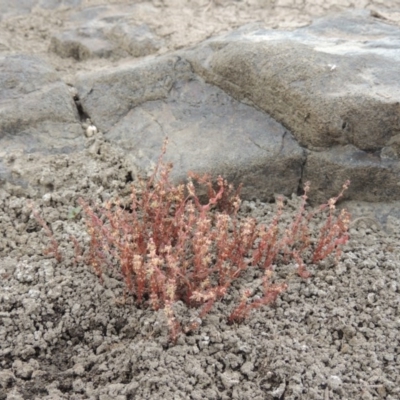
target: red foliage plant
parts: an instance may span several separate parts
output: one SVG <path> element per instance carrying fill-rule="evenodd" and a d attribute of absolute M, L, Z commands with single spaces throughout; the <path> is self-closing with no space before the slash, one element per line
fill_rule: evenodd
<path fill-rule="evenodd" d="M 29 202 L 28 205 L 32 212 L 32 214 L 35 219 L 40 225 L 44 231 L 50 242 L 49 247 L 42 252 L 46 255 L 52 255 L 58 262 L 62 262 L 62 256 L 59 248 L 59 244 L 49 226 L 41 216 L 38 211 L 35 210 L 32 202 Z"/>
<path fill-rule="evenodd" d="M 182 329 L 173 312 L 174 302 L 181 301 L 192 307 L 200 307 L 199 318 L 203 318 L 211 309 L 215 302 L 223 298 L 233 282 L 239 278 L 244 271 L 250 268 L 260 268 L 263 278 L 263 295 L 255 300 L 250 300 L 252 294 L 250 290 L 244 291 L 238 305 L 229 316 L 229 322 L 239 322 L 246 318 L 251 310 L 273 302 L 287 287 L 287 283 L 273 284 L 273 265 L 280 253 L 295 260 L 298 265 L 298 274 L 305 278 L 309 276 L 303 256 L 308 248 L 312 250 L 311 262 L 316 263 L 334 251 L 339 255 L 340 249 L 348 240 L 349 215 L 345 210 L 335 217 L 335 204 L 349 184 L 345 184 L 341 193 L 320 208 L 321 212 L 329 206 L 329 213 L 316 243 L 311 244 L 308 226 L 313 214 L 306 214 L 305 207 L 309 185 L 305 185 L 301 205 L 291 226 L 282 233 L 278 230 L 283 208 L 283 198 L 278 198 L 276 215 L 268 227 L 251 218 L 240 220 L 238 213 L 240 205 L 239 190 L 235 191 L 222 177 L 218 177 L 215 189 L 209 176 L 200 177 L 194 174 L 189 174 L 188 184 L 173 185 L 169 176 L 173 165 L 162 162 L 167 142 L 166 140 L 152 176 L 133 185 L 128 208 L 118 199 L 107 202 L 103 207 L 90 205 L 81 198 L 79 202 L 84 212 L 90 240 L 87 259 L 101 278 L 105 267 L 117 268 L 122 275 L 127 291 L 133 295 L 138 305 L 149 305 L 155 310 L 164 309 L 168 322 L 171 340 L 175 341 Z M 193 181 L 206 186 L 209 200 L 204 204 L 199 200 Z M 183 329 L 187 332 L 198 327 L 198 322 Z"/>

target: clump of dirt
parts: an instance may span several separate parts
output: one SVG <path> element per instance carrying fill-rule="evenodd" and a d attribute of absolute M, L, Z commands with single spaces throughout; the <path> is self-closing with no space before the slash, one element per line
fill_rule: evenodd
<path fill-rule="evenodd" d="M 376 225 L 360 220 L 350 229 L 351 238 L 337 266 L 330 257 L 317 267 L 308 266 L 313 275 L 310 279 L 292 278 L 287 291 L 280 296 L 274 305 L 257 310 L 241 325 L 227 325 L 227 318 L 239 295 L 239 290 L 254 285 L 254 277 L 247 274 L 233 286 L 224 300 L 216 304 L 197 331 L 179 337 L 176 346 L 170 342 L 164 313 L 136 307 L 129 297 L 124 297 L 124 284 L 118 276 L 110 271 L 102 284 L 92 270 L 76 254 L 71 236 L 75 237 L 82 249 L 87 248 L 89 239 L 77 201 L 80 197 L 96 201 L 104 201 L 117 195 L 128 194 L 136 173 L 119 150 L 113 147 L 99 136 L 89 139 L 86 149 L 80 153 L 54 156 L 11 155 L 8 162 L 35 185 L 36 189 L 6 185 L 0 191 L 0 220 L 3 234 L 0 240 L 0 250 L 3 254 L 0 264 L 0 327 L 0 399 L 151 399 L 272 399 L 329 398 L 398 399 L 400 394 L 398 353 L 400 257 L 398 221 L 391 222 L 398 227 L 390 236 Z M 32 214 L 31 201 L 51 228 L 63 254 L 60 264 L 50 255 L 43 254 L 49 243 L 43 229 Z M 246 200 L 240 212 L 268 223 L 275 214 L 275 205 Z M 286 198 L 285 221 L 292 219 L 300 200 L 297 196 Z M 196 311 L 178 302 L 173 310 L 180 320 L 189 319 Z M 294 265 L 276 265 L 276 274 L 283 278 Z"/>

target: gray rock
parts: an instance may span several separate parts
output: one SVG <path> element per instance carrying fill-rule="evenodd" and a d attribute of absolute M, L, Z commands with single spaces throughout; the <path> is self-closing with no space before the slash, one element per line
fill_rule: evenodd
<path fill-rule="evenodd" d="M 378 153 L 371 153 L 362 151 L 351 145 L 337 146 L 329 150 L 318 152 L 309 152 L 304 168 L 303 175 L 303 180 L 312 182 L 310 193 L 310 197 L 313 203 L 320 203 L 331 197 L 336 196 L 340 191 L 345 179 L 351 179 L 350 188 L 346 191 L 345 198 L 355 200 L 359 200 L 372 202 L 385 201 L 392 201 L 400 198 L 400 163 L 396 161 L 381 159 Z"/>
<path fill-rule="evenodd" d="M 146 24 L 137 25 L 131 23 L 121 9 L 115 9 L 111 6 L 96 6 L 75 14 L 71 18 L 72 23 L 72 28 L 53 35 L 51 39 L 49 50 L 64 58 L 71 57 L 77 60 L 85 60 L 91 58 L 117 58 L 130 56 L 135 57 L 143 57 L 156 52 L 161 48 L 163 41 L 154 34 Z M 128 7 L 127 12 L 133 13 L 132 7 Z"/>
<path fill-rule="evenodd" d="M 71 57 L 79 61 L 95 57 L 103 58 L 107 58 L 111 56 L 114 48 L 112 44 L 105 37 L 102 31 L 95 27 L 90 27 L 86 26 L 76 30 L 68 30 L 55 35 L 51 38 L 51 42 L 49 50 L 64 58 Z"/>
<path fill-rule="evenodd" d="M 0 102 L 1 106 L 0 113 L 0 136 L 2 143 L 1 157 L 17 143 L 21 144 L 26 152 L 31 152 L 45 149 L 45 153 L 53 151 L 66 151 L 68 147 L 76 148 L 76 139 L 80 137 L 82 133 L 77 109 L 67 86 L 58 77 L 55 71 L 43 61 L 33 56 L 17 55 L 0 57 Z"/>
<path fill-rule="evenodd" d="M 53 153 L 68 152 L 75 150 L 82 145 L 82 129 L 80 125 L 78 112 L 67 86 L 58 77 L 54 69 L 35 56 L 16 55 L 0 57 L 0 139 L 1 143 L 0 154 L 0 178 L 4 178 L 7 174 L 8 169 L 4 162 L 5 157 L 13 150 L 21 150 L 27 153 L 40 151 L 45 154 Z"/>
<path fill-rule="evenodd" d="M 237 101 L 218 88 L 207 84 L 193 73 L 188 63 L 176 56 L 166 56 L 100 73 L 81 75 L 77 83 L 77 87 L 83 108 L 107 139 L 123 147 L 135 164 L 145 168 L 157 159 L 165 136 L 170 138 L 166 159 L 174 163 L 174 179 L 183 180 L 189 170 L 199 173 L 209 172 L 216 177 L 219 173 L 235 184 L 244 183 L 242 198 L 258 197 L 271 200 L 275 192 L 289 194 L 297 190 L 305 154 L 289 132 L 264 113 Z"/>
<path fill-rule="evenodd" d="M 331 375 L 328 379 L 328 385 L 331 389 L 336 390 L 337 390 L 341 387 L 343 383 L 340 377 L 335 375 Z"/>
<path fill-rule="evenodd" d="M 135 57 L 143 57 L 157 52 L 161 48 L 163 41 L 154 34 L 146 24 L 136 25 L 133 26 L 126 22 L 121 22 L 105 30 L 105 33 L 109 39 L 113 41 L 121 50 L 126 52 L 129 55 Z"/>
<path fill-rule="evenodd" d="M 256 106 L 264 110 L 291 130 L 302 146 L 309 148 L 327 148 L 333 145 L 353 144 L 361 150 L 372 151 L 379 150 L 400 130 L 399 111 L 400 90 L 398 80 L 400 56 L 400 31 L 397 27 L 383 23 L 369 16 L 368 12 L 350 12 L 333 17 L 321 18 L 311 25 L 291 32 L 268 30 L 253 26 L 245 27 L 227 35 L 209 40 L 185 53 L 185 57 L 190 61 L 194 70 L 209 82 L 219 86 L 239 99 L 250 101 Z"/>
<path fill-rule="evenodd" d="M 77 76 L 75 90 L 79 97 L 83 115 L 88 116 L 108 140 L 124 149 L 131 164 L 146 169 L 156 161 L 164 136 L 171 138 L 166 159 L 175 163 L 173 179 L 182 180 L 189 170 L 222 175 L 235 184 L 244 183 L 243 198 L 272 199 L 275 193 L 290 194 L 299 190 L 305 181 L 311 181 L 310 203 L 322 202 L 338 193 L 347 178 L 352 182 L 345 199 L 371 201 L 390 201 L 400 198 L 400 153 L 399 90 L 398 86 L 400 29 L 370 16 L 367 12 L 351 12 L 317 20 L 311 26 L 290 32 L 267 30 L 253 24 L 226 35 L 211 39 L 190 49 L 159 57 L 152 57 Z M 21 148 L 26 152 L 40 151 L 46 153 L 67 152 L 82 147 L 83 139 L 77 110 L 67 87 L 58 78 L 55 71 L 36 58 L 24 56 L 8 56 L 0 59 L 0 103 L 0 178 L 12 179 L 4 158 L 6 153 Z M 129 24 L 136 5 L 119 7 L 109 5 L 86 8 L 71 15 L 66 31 L 53 37 L 51 48 L 62 56 L 71 56 L 79 60 L 92 57 L 143 56 L 156 51 L 162 45 L 147 27 Z M 14 183 L 23 182 L 14 176 Z"/>
<path fill-rule="evenodd" d="M 223 386 L 227 389 L 229 389 L 239 384 L 241 376 L 238 372 L 231 371 L 227 371 L 225 372 L 220 374 L 220 378 Z"/>
<path fill-rule="evenodd" d="M 290 32 L 266 30 L 254 25 L 250 25 L 224 36 L 211 39 L 189 50 L 183 52 L 183 56 L 190 62 L 193 70 L 210 83 L 218 86 L 236 98 L 265 111 L 290 130 L 302 146 L 310 150 L 305 166 L 303 180 L 312 180 L 311 201 L 321 201 L 336 193 L 346 179 L 352 179 L 352 188 L 346 193 L 346 198 L 388 201 L 399 198 L 399 151 L 398 140 L 400 128 L 399 108 L 400 94 L 398 77 L 400 56 L 400 29 L 369 16 L 369 12 L 351 12 L 317 20 L 311 26 Z"/>
<path fill-rule="evenodd" d="M 189 64 L 177 56 L 170 56 L 156 59 L 149 59 L 106 70 L 99 71 L 87 74 L 79 74 L 75 83 L 84 111 L 89 115 L 96 126 L 106 133 L 132 109 L 143 103 L 167 98 L 170 91 L 177 80 L 194 78 L 195 76 L 192 72 Z"/>

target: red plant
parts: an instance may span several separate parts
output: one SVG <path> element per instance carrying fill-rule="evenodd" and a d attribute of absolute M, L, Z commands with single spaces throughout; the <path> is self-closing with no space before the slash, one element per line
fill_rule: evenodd
<path fill-rule="evenodd" d="M 129 205 L 125 207 L 120 199 L 109 201 L 103 206 L 91 206 L 82 199 L 78 200 L 85 214 L 90 240 L 88 256 L 90 263 L 101 279 L 105 266 L 120 271 L 126 286 L 126 290 L 134 296 L 138 305 L 148 304 L 155 310 L 164 309 L 167 318 L 172 341 L 176 340 L 181 328 L 174 315 L 173 304 L 180 300 L 193 307 L 201 307 L 198 317 L 203 318 L 211 309 L 215 302 L 223 298 L 232 284 L 248 268 L 260 268 L 263 273 L 263 295 L 256 300 L 250 301 L 251 293 L 245 290 L 240 301 L 229 317 L 229 322 L 242 321 L 251 310 L 272 302 L 288 287 L 286 283 L 272 284 L 274 262 L 283 254 L 285 259 L 294 258 L 298 266 L 298 274 L 304 278 L 310 275 L 305 267 L 304 254 L 312 247 L 307 226 L 313 214 L 306 215 L 305 208 L 309 184 L 305 184 L 305 190 L 300 207 L 291 226 L 282 233 L 278 227 L 283 210 L 283 198 L 278 198 L 276 215 L 268 227 L 257 223 L 255 219 L 250 218 L 240 221 L 237 214 L 240 206 L 239 190 L 235 191 L 222 177 L 218 177 L 215 188 L 209 176 L 190 175 L 187 185 L 172 185 L 169 175 L 173 165 L 163 163 L 162 158 L 166 152 L 166 140 L 154 172 L 148 181 L 140 180 L 132 189 Z M 312 262 L 318 262 L 334 251 L 338 252 L 348 239 L 349 214 L 344 211 L 335 218 L 333 213 L 336 202 L 348 185 L 347 181 L 342 192 L 319 209 L 321 213 L 328 205 L 330 212 L 313 252 Z M 202 203 L 196 193 L 194 181 L 207 187 L 208 201 Z M 193 330 L 198 327 L 198 323 L 192 323 L 185 331 Z"/>
<path fill-rule="evenodd" d="M 329 213 L 325 223 L 321 230 L 312 260 L 313 263 L 317 263 L 325 258 L 335 250 L 337 259 L 340 257 L 342 245 L 346 244 L 349 238 L 348 231 L 350 220 L 350 215 L 346 210 L 342 209 L 339 215 L 336 218 L 334 214 L 335 209 L 335 205 L 338 199 L 342 197 L 344 192 L 351 183 L 348 179 L 343 186 L 342 190 L 339 195 L 329 200 L 327 204 L 323 205 L 319 208 L 320 212 L 329 207 Z"/>
<path fill-rule="evenodd" d="M 32 203 L 29 203 L 28 206 L 31 210 L 33 215 L 37 222 L 41 225 L 50 241 L 50 246 L 42 252 L 46 255 L 51 254 L 52 254 L 57 261 L 60 262 L 62 261 L 62 257 L 59 248 L 59 244 L 57 240 L 55 238 L 53 233 L 46 222 L 34 208 Z"/>

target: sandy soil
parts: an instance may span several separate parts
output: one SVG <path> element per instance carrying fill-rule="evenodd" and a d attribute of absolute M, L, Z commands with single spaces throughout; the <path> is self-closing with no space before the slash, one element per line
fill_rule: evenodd
<path fill-rule="evenodd" d="M 129 192 L 131 174 L 122 153 L 100 138 L 91 138 L 84 152 L 71 155 L 45 156 L 32 155 L 25 167 L 41 187 L 38 191 L 5 185 L 0 190 L 0 286 L 0 399 L 286 399 L 400 399 L 399 329 L 400 325 L 400 222 L 391 211 L 391 205 L 382 205 L 382 212 L 376 217 L 369 217 L 371 205 L 352 205 L 355 217 L 350 228 L 351 239 L 337 265 L 330 258 L 318 266 L 309 266 L 313 276 L 309 279 L 291 278 L 288 289 L 273 306 L 257 310 L 242 325 L 228 325 L 226 318 L 244 287 L 253 287 L 255 276 L 245 275 L 225 298 L 203 321 L 199 330 L 188 336 L 182 335 L 175 346 L 169 342 L 164 313 L 138 308 L 129 301 L 124 302 L 122 281 L 111 273 L 102 285 L 89 266 L 75 260 L 71 235 L 77 238 L 82 248 L 87 248 L 88 239 L 81 213 L 74 215 L 78 197 L 102 201 L 118 194 Z M 167 39 L 163 52 L 194 44 L 208 37 L 247 23 L 262 20 L 266 26 L 279 28 L 296 27 L 308 23 L 313 16 L 354 6 L 374 9 L 396 22 L 397 15 L 388 11 L 400 6 L 398 1 L 314 1 L 277 0 L 275 1 L 159 1 L 149 2 L 152 11 L 135 16 L 138 20 L 147 22 L 159 35 Z M 47 52 L 50 34 L 66 26 L 71 10 L 46 11 L 35 9 L 32 14 L 7 18 L 0 22 L 0 48 L 6 51 L 38 54 L 55 66 L 66 81 L 82 70 L 107 67 L 115 61 L 99 60 L 79 63 L 59 58 Z M 51 227 L 64 255 L 62 263 L 43 253 L 49 240 L 27 206 L 31 200 Z M 252 215 L 261 221 L 269 222 L 276 205 L 245 201 L 242 208 L 243 215 Z M 292 220 L 298 198 L 287 199 L 284 221 Z M 178 317 L 185 320 L 196 312 L 179 303 L 174 307 Z M 276 265 L 276 279 L 284 279 L 295 265 Z M 8 164 L 17 166 L 17 156 L 9 155 Z M 83 3 L 94 5 L 102 2 L 93 0 Z"/>

